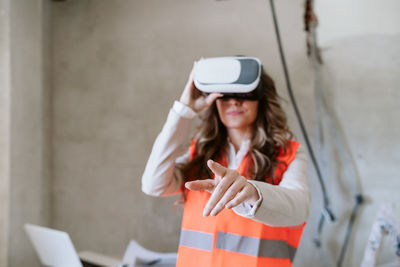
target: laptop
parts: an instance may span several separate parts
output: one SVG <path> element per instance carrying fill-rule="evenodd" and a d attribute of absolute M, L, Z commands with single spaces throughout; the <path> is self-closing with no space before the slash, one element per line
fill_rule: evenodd
<path fill-rule="evenodd" d="M 25 224 L 25 230 L 29 237 L 37 253 L 41 262 L 44 266 L 65 267 L 84 267 L 80 260 L 71 240 L 68 234 L 64 232 L 35 225 L 29 224 Z"/>
<path fill-rule="evenodd" d="M 38 255 L 42 265 L 56 267 L 139 267 L 143 266 L 164 267 L 173 267 L 176 265 L 177 253 L 160 253 L 148 250 L 144 248 L 134 240 L 131 240 L 125 252 L 123 259 L 118 259 L 89 251 L 84 251 L 77 253 L 71 240 L 68 233 L 61 231 L 49 228 L 31 224 L 24 224 L 25 230 L 30 240 Z"/>
<path fill-rule="evenodd" d="M 78 254 L 68 234 L 68 233 L 61 231 L 40 226 L 31 224 L 25 224 L 24 227 L 27 234 L 43 266 L 62 267 L 94 267 L 98 266 L 109 267 L 118 267 L 123 266 L 119 260 L 91 252 L 83 252 L 81 258 Z M 95 261 L 91 261 L 87 259 L 88 257 L 95 258 Z"/>

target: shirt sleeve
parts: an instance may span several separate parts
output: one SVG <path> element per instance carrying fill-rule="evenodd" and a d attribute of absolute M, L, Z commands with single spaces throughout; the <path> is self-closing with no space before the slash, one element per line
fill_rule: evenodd
<path fill-rule="evenodd" d="M 288 167 L 279 185 L 273 185 L 260 181 L 249 180 L 249 182 L 255 186 L 259 194 L 259 199 L 254 206 L 244 203 L 233 208 L 234 212 L 241 216 L 255 220 L 271 226 L 292 226 L 299 225 L 306 221 L 309 215 L 309 207 L 311 200 L 308 184 L 307 176 L 308 164 L 307 156 L 301 144 L 297 151 L 295 158 Z"/>
<path fill-rule="evenodd" d="M 147 194 L 154 196 L 167 196 L 177 194 L 181 192 L 181 178 L 174 175 L 175 167 L 175 163 L 181 163 L 188 162 L 189 158 L 189 154 L 187 153 L 179 157 L 182 151 L 182 146 L 189 132 L 191 123 L 196 114 L 193 110 L 180 102 L 175 101 L 173 106 L 169 112 L 168 117 L 161 131 L 157 137 L 153 146 L 152 151 L 147 162 L 142 178 L 142 191 Z"/>

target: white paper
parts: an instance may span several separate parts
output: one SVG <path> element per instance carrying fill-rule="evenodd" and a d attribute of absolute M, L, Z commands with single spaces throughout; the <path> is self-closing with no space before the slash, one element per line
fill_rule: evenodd
<path fill-rule="evenodd" d="M 135 240 L 131 240 L 125 252 L 123 259 L 123 264 L 130 267 L 147 266 L 163 266 L 167 267 L 176 265 L 177 253 L 160 253 L 148 250 L 139 245 Z"/>

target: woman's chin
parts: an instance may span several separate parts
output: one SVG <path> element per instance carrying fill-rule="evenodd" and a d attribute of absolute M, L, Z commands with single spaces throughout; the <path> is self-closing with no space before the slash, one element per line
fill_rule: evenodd
<path fill-rule="evenodd" d="M 227 129 L 241 130 L 245 130 L 249 128 L 251 126 L 244 123 L 237 122 L 233 122 L 231 123 L 230 123 L 226 125 L 225 125 Z"/>

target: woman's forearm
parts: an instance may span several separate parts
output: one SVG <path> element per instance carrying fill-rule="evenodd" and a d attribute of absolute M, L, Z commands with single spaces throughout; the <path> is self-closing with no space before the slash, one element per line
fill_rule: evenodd
<path fill-rule="evenodd" d="M 296 156 L 284 174 L 281 183 L 278 185 L 273 185 L 259 181 L 250 181 L 258 189 L 261 199 L 258 205 L 251 209 L 243 207 L 239 207 L 236 210 L 239 215 L 273 226 L 291 226 L 298 225 L 307 220 L 309 214 L 310 194 L 308 187 L 307 175 L 308 165 L 307 157 L 302 147 L 299 147 Z"/>
<path fill-rule="evenodd" d="M 182 152 L 182 145 L 189 132 L 192 119 L 194 117 L 195 113 L 181 103 L 176 101 L 173 107 L 170 111 L 166 122 L 163 127 L 154 144 L 142 177 L 142 191 L 148 195 L 157 196 L 164 196 L 176 194 L 180 192 L 181 181 L 174 175 L 175 167 L 175 162 L 177 158 Z"/>

